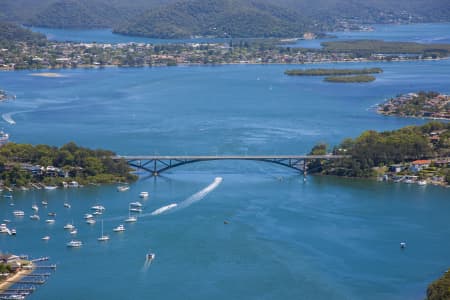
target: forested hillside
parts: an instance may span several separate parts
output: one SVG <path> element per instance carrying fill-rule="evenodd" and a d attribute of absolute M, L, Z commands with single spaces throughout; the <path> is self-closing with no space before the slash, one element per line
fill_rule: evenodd
<path fill-rule="evenodd" d="M 123 0 L 1 0 L 0 21 L 14 21 L 22 24 L 58 28 L 92 28 L 103 27 L 114 28 L 116 32 L 157 37 L 186 37 L 196 35 L 227 36 L 231 33 L 235 37 L 295 37 L 306 31 L 327 31 L 347 29 L 357 29 L 360 24 L 387 23 L 428 22 L 450 21 L 450 6 L 447 0 L 400 0 L 396 1 L 384 0 L 276 0 L 137 0 L 131 1 Z"/>

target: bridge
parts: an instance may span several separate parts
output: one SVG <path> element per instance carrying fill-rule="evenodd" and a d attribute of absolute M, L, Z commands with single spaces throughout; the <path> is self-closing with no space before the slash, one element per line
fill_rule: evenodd
<path fill-rule="evenodd" d="M 206 161 L 231 160 L 238 160 L 261 161 L 275 164 L 290 168 L 303 173 L 306 176 L 308 161 L 319 159 L 324 160 L 332 160 L 350 157 L 346 155 L 333 155 L 329 154 L 327 155 L 235 155 L 213 156 L 122 156 L 118 155 L 111 158 L 115 160 L 124 160 L 131 166 L 137 169 L 140 169 L 150 173 L 154 176 L 157 176 L 163 172 L 176 167 L 188 164 Z"/>

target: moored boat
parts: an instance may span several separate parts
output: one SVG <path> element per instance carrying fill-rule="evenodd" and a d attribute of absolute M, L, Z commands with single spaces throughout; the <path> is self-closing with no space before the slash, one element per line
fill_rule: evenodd
<path fill-rule="evenodd" d="M 24 216 L 25 214 L 23 211 L 19 210 L 15 210 L 14 212 L 13 210 L 13 215 L 16 216 Z"/>
<path fill-rule="evenodd" d="M 41 238 L 42 240 L 46 241 L 50 240 L 50 236 L 45 236 Z"/>
<path fill-rule="evenodd" d="M 130 188 L 129 186 L 123 185 L 124 186 L 119 186 L 117 187 L 117 191 L 122 192 L 129 190 Z"/>
<path fill-rule="evenodd" d="M 121 224 L 120 225 L 114 228 L 113 231 L 116 232 L 121 232 L 125 231 L 125 227 Z"/>
<path fill-rule="evenodd" d="M 82 242 L 77 240 L 72 240 L 66 244 L 68 247 L 72 247 L 72 248 L 76 247 L 80 247 L 82 246 Z"/>
<path fill-rule="evenodd" d="M 141 198 L 145 198 L 149 196 L 149 193 L 144 191 L 142 193 L 141 191 L 139 195 Z"/>
<path fill-rule="evenodd" d="M 29 218 L 33 220 L 39 220 L 40 219 L 39 215 L 33 214 L 32 216 L 31 214 Z"/>

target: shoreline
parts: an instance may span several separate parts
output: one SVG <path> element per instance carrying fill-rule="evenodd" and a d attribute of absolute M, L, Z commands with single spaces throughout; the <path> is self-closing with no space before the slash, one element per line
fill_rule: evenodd
<path fill-rule="evenodd" d="M 27 275 L 31 274 L 34 270 L 34 265 L 32 265 L 32 268 L 28 269 L 22 269 L 11 276 L 7 277 L 4 281 L 0 282 L 0 293 L 2 293 L 7 290 L 8 290 L 9 287 L 15 284 L 21 280 L 21 279 Z"/>

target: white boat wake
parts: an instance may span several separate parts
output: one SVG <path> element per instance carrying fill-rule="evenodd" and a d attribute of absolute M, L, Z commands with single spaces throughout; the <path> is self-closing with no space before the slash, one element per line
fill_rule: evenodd
<path fill-rule="evenodd" d="M 12 125 L 16 124 L 16 122 L 12 119 L 12 115 L 16 114 L 18 112 L 12 112 L 8 113 L 2 114 L 2 119 L 8 123 Z"/>
<path fill-rule="evenodd" d="M 176 203 L 172 203 L 172 204 L 167 205 L 157 209 L 152 212 L 151 215 L 153 216 L 161 214 L 167 211 L 172 209 L 173 208 L 177 207 L 177 205 Z"/>
<path fill-rule="evenodd" d="M 182 209 L 192 205 L 192 204 L 201 200 L 207 195 L 219 186 L 223 180 L 223 178 L 221 177 L 216 177 L 213 182 L 205 188 L 194 194 L 185 200 L 181 202 L 177 205 L 177 209 Z"/>

